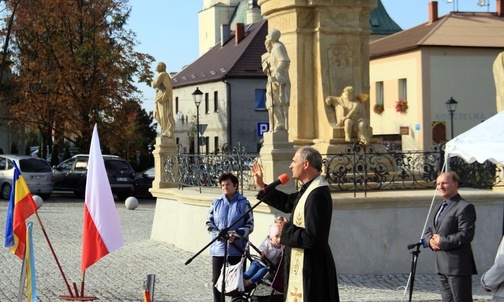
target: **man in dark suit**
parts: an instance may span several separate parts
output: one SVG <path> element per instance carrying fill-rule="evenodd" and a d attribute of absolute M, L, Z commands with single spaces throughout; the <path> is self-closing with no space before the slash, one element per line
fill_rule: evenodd
<path fill-rule="evenodd" d="M 441 291 L 442 301 L 447 302 L 461 302 L 472 301 L 472 275 L 477 273 L 471 246 L 471 242 L 474 238 L 476 217 L 475 206 L 460 197 L 458 192 L 459 182 L 459 177 L 455 172 L 441 173 L 437 179 L 437 188 L 443 198 L 443 202 L 438 208 L 430 226 L 426 232 L 424 238 L 429 244 L 430 248 L 435 252 L 435 269 L 438 276 Z"/>

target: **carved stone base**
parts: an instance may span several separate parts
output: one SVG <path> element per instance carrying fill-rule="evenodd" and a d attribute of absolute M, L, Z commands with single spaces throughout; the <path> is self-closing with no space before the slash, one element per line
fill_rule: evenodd
<path fill-rule="evenodd" d="M 162 188 L 172 188 L 178 186 L 177 177 L 178 179 L 178 162 L 177 164 L 178 147 L 174 138 L 170 138 L 166 136 L 158 136 L 156 139 L 156 143 L 154 151 L 152 152 L 155 160 L 155 178 L 152 184 L 152 189 L 155 190 Z"/>
<path fill-rule="evenodd" d="M 288 141 L 288 131 L 277 131 L 275 132 L 268 132 L 263 134 L 264 142 L 260 152 L 262 163 L 265 183 L 270 183 L 277 179 L 280 174 L 287 174 L 290 178 L 292 174 L 288 168 L 296 151 L 292 142 Z M 286 184 L 276 188 L 285 192 L 295 192 L 295 182 L 291 180 Z"/>

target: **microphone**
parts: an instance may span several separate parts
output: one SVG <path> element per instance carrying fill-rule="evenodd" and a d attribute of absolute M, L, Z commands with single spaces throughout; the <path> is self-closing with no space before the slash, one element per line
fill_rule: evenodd
<path fill-rule="evenodd" d="M 278 179 L 271 183 L 260 190 L 258 196 L 256 197 L 260 199 L 263 198 L 268 192 L 272 192 L 270 191 L 279 185 L 284 184 L 286 184 L 290 180 L 289 176 L 286 174 L 281 174 L 278 178 Z"/>

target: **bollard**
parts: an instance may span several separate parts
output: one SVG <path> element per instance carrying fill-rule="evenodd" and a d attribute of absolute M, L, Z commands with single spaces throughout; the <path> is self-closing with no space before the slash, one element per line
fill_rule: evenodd
<path fill-rule="evenodd" d="M 154 302 L 154 288 L 156 280 L 155 274 L 149 274 L 147 275 L 147 279 L 148 280 L 144 281 L 144 290 L 147 290 L 149 293 L 149 295 L 151 302 Z"/>

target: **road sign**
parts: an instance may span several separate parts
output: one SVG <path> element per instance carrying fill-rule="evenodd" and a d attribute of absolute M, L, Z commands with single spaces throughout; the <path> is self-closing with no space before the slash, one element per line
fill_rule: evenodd
<path fill-rule="evenodd" d="M 269 123 L 267 122 L 258 122 L 257 125 L 257 135 L 260 137 L 262 137 L 264 132 L 268 132 L 269 130 Z"/>
<path fill-rule="evenodd" d="M 199 130 L 200 136 L 201 134 L 202 136 L 205 131 L 208 125 L 209 124 L 199 124 Z"/>

